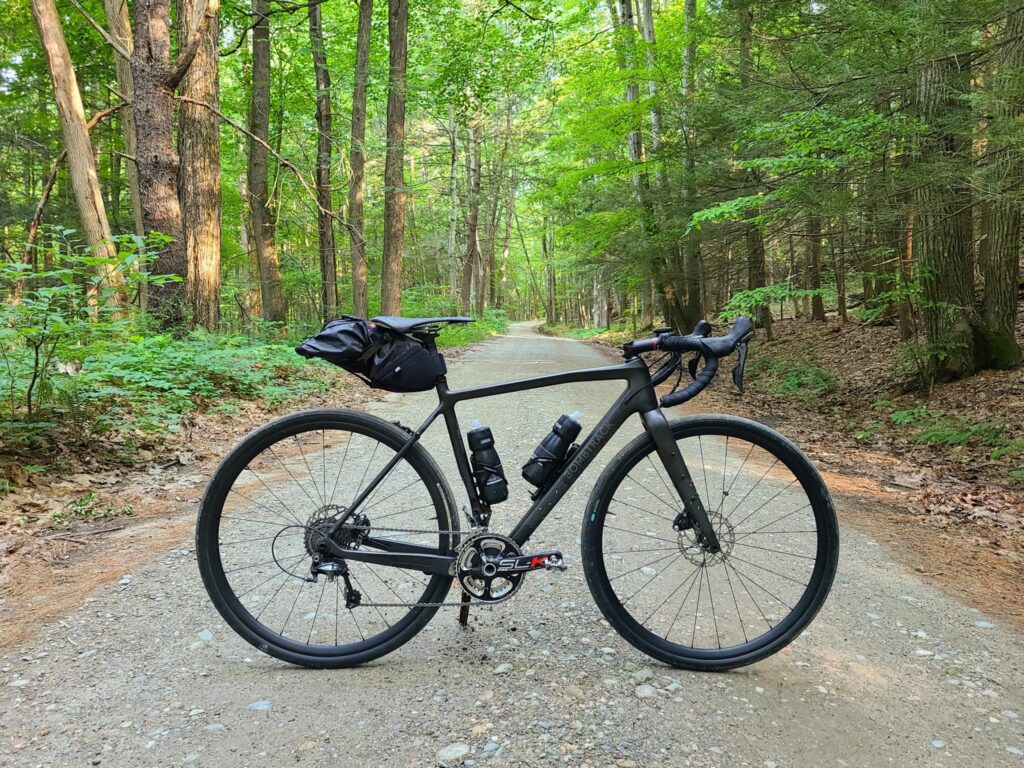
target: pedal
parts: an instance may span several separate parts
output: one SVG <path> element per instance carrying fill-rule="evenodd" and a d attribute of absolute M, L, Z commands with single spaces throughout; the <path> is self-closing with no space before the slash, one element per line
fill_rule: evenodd
<path fill-rule="evenodd" d="M 557 551 L 536 554 L 525 554 L 512 557 L 502 558 L 499 562 L 496 574 L 507 573 L 519 573 L 543 569 L 562 571 L 566 570 L 562 553 Z"/>

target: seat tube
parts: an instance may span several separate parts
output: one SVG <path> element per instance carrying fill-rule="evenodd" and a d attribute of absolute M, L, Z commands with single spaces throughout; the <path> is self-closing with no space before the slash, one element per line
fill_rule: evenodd
<path fill-rule="evenodd" d="M 645 428 L 655 444 L 657 452 L 683 504 L 685 511 L 702 536 L 707 550 L 713 553 L 720 551 L 720 546 L 717 536 L 672 432 L 671 427 L 660 407 L 640 413 Z"/>

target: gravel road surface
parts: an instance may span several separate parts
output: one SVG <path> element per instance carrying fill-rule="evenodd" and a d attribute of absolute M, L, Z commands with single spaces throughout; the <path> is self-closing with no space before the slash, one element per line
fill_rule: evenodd
<path fill-rule="evenodd" d="M 0 662 L 0 762 L 5 766 L 55 765 L 166 766 L 618 766 L 1024 766 L 1024 645 L 1019 634 L 939 592 L 893 560 L 870 536 L 844 525 L 842 557 L 832 596 L 812 627 L 782 654 L 737 672 L 715 675 L 683 672 L 655 663 L 618 638 L 593 604 L 579 564 L 579 525 L 590 487 L 614 452 L 639 431 L 639 422 L 627 425 L 538 531 L 529 549 L 561 548 L 569 571 L 533 573 L 513 600 L 491 608 L 473 608 L 468 629 L 458 627 L 455 610 L 442 609 L 427 629 L 400 650 L 363 668 L 328 672 L 293 668 L 257 652 L 230 632 L 212 608 L 200 583 L 190 539 L 92 593 L 83 606 L 48 627 L 27 646 L 6 650 Z M 579 408 L 586 429 L 605 411 L 620 387 L 615 384 L 569 385 L 463 405 L 459 418 L 479 417 L 491 427 L 510 478 L 559 415 Z M 583 343 L 540 336 L 526 324 L 463 355 L 450 366 L 449 381 L 459 387 L 609 363 L 606 353 Z M 372 413 L 416 426 L 433 406 L 433 393 L 389 397 L 371 406 Z M 492 529 L 506 532 L 529 504 L 525 482 L 518 481 L 508 502 L 496 508 Z M 434 427 L 424 441 L 451 480 L 456 477 L 442 428 Z M 837 498 L 839 517 L 856 498 Z"/>

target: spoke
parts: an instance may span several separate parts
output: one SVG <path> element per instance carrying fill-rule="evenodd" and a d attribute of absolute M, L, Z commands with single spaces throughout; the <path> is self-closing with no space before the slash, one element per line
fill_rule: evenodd
<path fill-rule="evenodd" d="M 651 458 L 650 452 L 646 457 L 654 470 L 655 474 L 658 476 L 666 490 L 670 499 L 675 499 L 675 493 L 656 466 Z M 669 507 L 672 508 L 672 504 L 668 504 Z M 668 471 L 666 467 L 666 472 Z"/>
<path fill-rule="evenodd" d="M 666 521 L 671 523 L 674 522 L 671 518 L 656 514 L 647 510 L 625 501 L 615 498 L 613 498 L 610 503 L 618 503 L 635 509 L 641 512 Z"/>
<path fill-rule="evenodd" d="M 289 582 L 287 577 L 277 588 L 269 601 L 265 604 L 254 618 L 258 622 L 260 618 L 273 602 L 286 584 Z M 282 575 L 288 576 L 289 574 L 285 573 Z"/>
<path fill-rule="evenodd" d="M 340 605 L 340 581 L 336 577 L 334 580 L 336 587 L 335 610 L 335 646 L 339 646 Z"/>
<path fill-rule="evenodd" d="M 347 609 L 350 616 L 355 624 L 356 628 L 361 640 L 365 641 L 365 636 L 357 619 L 355 611 L 351 609 Z"/>
<path fill-rule="evenodd" d="M 322 584 L 322 588 L 314 614 L 309 633 L 307 637 L 307 644 L 311 644 L 311 640 L 316 620 L 318 616 L 324 593 L 327 583 L 326 579 Z"/>
<path fill-rule="evenodd" d="M 702 471 L 704 477 L 706 494 L 705 501 L 707 505 L 711 505 L 709 486 L 707 472 L 707 466 L 704 457 L 702 443 L 702 436 L 698 434 L 698 440 L 700 452 Z"/>
<path fill-rule="evenodd" d="M 773 501 L 780 495 L 791 487 L 795 483 L 798 481 L 795 477 L 790 481 L 786 485 L 770 498 L 750 513 L 742 520 L 733 527 L 741 525 L 766 506 Z M 734 508 L 733 512 L 737 511 Z"/>
<path fill-rule="evenodd" d="M 731 580 L 729 573 L 729 569 L 725 568 L 724 570 L 737 613 L 737 617 L 745 643 L 749 642 L 748 638 L 746 634 L 741 611 L 739 607 L 735 592 Z"/>
<path fill-rule="evenodd" d="M 727 467 L 729 447 L 729 437 L 727 434 L 726 439 L 724 456 L 722 478 L 722 505 L 724 508 L 724 501 L 726 493 L 726 484 Z"/>
<path fill-rule="evenodd" d="M 692 571 L 690 575 L 673 590 L 641 623 L 641 625 L 645 625 L 660 609 L 667 602 L 699 572 L 699 568 L 697 568 Z M 692 591 L 692 584 L 690 588 Z"/>
<path fill-rule="evenodd" d="M 733 507 L 728 516 L 731 520 L 731 518 L 750 494 L 764 479 L 779 461 L 777 457 L 773 463 L 757 481 L 754 485 L 749 488 L 744 495 Z M 725 515 L 723 502 L 723 516 Z"/>
<path fill-rule="evenodd" d="M 262 566 L 267 565 L 276 564 L 278 560 L 271 559 L 271 560 L 239 567 L 223 571 L 224 575 Z M 303 554 L 303 559 L 306 557 Z"/>
<path fill-rule="evenodd" d="M 716 640 L 718 648 L 721 649 L 721 639 L 719 631 L 713 598 L 713 591 L 710 578 L 710 571 L 706 576 L 709 588 L 709 600 L 711 607 L 712 616 L 716 634 Z"/>
<path fill-rule="evenodd" d="M 372 507 L 382 503 L 400 493 L 401 493 L 420 481 L 420 477 L 416 477 L 405 486 L 372 504 L 364 504 L 362 508 L 362 512 L 366 512 Z M 398 465 L 395 466 L 381 482 L 371 495 L 368 501 L 372 500 L 374 496 L 377 492 L 384 484 Z"/>
<path fill-rule="evenodd" d="M 327 470 L 326 465 L 327 461 L 326 452 L 326 439 L 325 430 L 321 429 L 322 447 L 322 469 L 323 491 L 325 498 L 327 494 Z M 327 503 L 325 499 L 325 507 Z"/>
<path fill-rule="evenodd" d="M 689 596 L 692 591 L 693 587 L 697 582 L 695 579 L 690 585 L 674 617 L 673 621 L 670 625 L 668 630 L 664 636 L 664 640 L 668 641 L 668 637 L 670 636 L 671 632 L 675 625 Z M 695 568 L 693 574 L 686 580 L 688 581 L 695 575 L 702 579 L 703 575 L 703 569 L 704 567 L 703 564 Z M 681 583 L 680 587 L 684 585 Z M 666 601 L 670 598 L 666 598 Z M 650 616 L 653 617 L 653 614 Z"/>
<path fill-rule="evenodd" d="M 300 582 L 299 589 L 297 592 L 292 605 L 286 618 L 285 623 L 281 630 L 278 634 L 284 638 L 287 625 L 301 595 L 302 590 L 305 585 L 305 582 Z"/>
<path fill-rule="evenodd" d="M 807 503 L 799 508 L 780 517 L 770 522 L 751 532 L 746 533 L 739 537 L 737 539 L 756 534 L 777 523 L 812 506 L 811 503 Z M 789 533 L 817 532 L 817 530 L 811 531 L 790 531 Z M 785 531 L 772 531 L 771 533 L 788 533 Z"/>
<path fill-rule="evenodd" d="M 743 467 L 744 467 L 755 446 L 755 444 L 751 442 L 747 452 L 732 480 L 729 485 L 728 489 L 724 489 L 727 493 L 731 493 L 733 487 L 741 475 Z M 724 487 L 724 478 L 726 474 L 727 468 L 723 467 L 723 489 Z M 724 506 L 724 498 L 723 499 L 723 508 Z M 727 444 L 728 442 L 728 435 L 727 437 Z M 723 493 L 723 498 L 725 494 Z"/>
<path fill-rule="evenodd" d="M 375 517 L 373 522 L 378 522 L 381 520 L 396 516 L 397 515 L 413 512 L 429 508 L 434 508 L 433 502 L 424 505 L 387 514 L 379 517 Z"/>
<path fill-rule="evenodd" d="M 273 579 L 282 575 L 289 576 L 290 574 L 283 570 L 273 574 L 253 587 L 235 596 L 240 600 L 243 597 L 249 594 Z M 289 569 L 293 567 L 306 557 L 305 553 L 288 564 Z"/>
<path fill-rule="evenodd" d="M 288 513 L 294 521 L 300 525 L 303 525 L 300 519 L 277 495 L 270 487 L 251 467 L 247 467 L 248 471 L 253 474 L 272 496 Z M 234 491 L 244 498 L 247 498 L 236 491 Z"/>
<path fill-rule="evenodd" d="M 377 451 L 380 446 L 380 442 L 375 442 L 374 447 L 366 466 L 362 477 L 357 488 L 357 490 L 353 500 L 359 497 L 362 490 L 363 483 L 364 483 L 370 467 L 372 464 Z"/>
<path fill-rule="evenodd" d="M 304 535 L 306 531 L 302 531 L 291 533 L 286 533 L 282 532 L 274 536 L 259 537 L 234 541 L 225 542 L 221 542 L 217 545 L 220 547 L 230 546 L 235 544 L 248 543 L 258 541 L 273 540 L 282 537 Z"/>
<path fill-rule="evenodd" d="M 625 554 L 636 554 L 650 552 L 677 551 L 678 546 L 673 547 L 668 547 L 662 548 L 662 547 L 634 550 L 624 550 L 604 551 L 604 555 Z"/>
<path fill-rule="evenodd" d="M 270 453 L 286 471 L 296 486 L 298 486 L 303 493 L 315 507 L 321 505 L 312 497 L 301 483 L 297 479 L 288 467 L 277 455 L 272 446 L 269 445 L 267 449 Z"/>
<path fill-rule="evenodd" d="M 699 614 L 699 610 L 703 583 L 707 573 L 706 567 L 702 567 L 701 574 L 698 585 L 698 589 L 691 640 L 690 648 L 696 647 L 695 637 Z"/>
<path fill-rule="evenodd" d="M 741 542 L 734 542 L 734 546 L 742 546 L 763 551 L 786 555 L 787 556 L 806 560 L 815 561 L 817 558 L 804 555 L 800 555 L 782 550 L 778 550 Z"/>
<path fill-rule="evenodd" d="M 724 564 L 727 570 L 731 569 L 735 571 L 742 587 L 747 595 L 754 604 L 758 611 L 769 628 L 769 630 L 773 628 L 773 625 L 764 613 L 759 604 L 750 592 L 745 583 L 740 573 L 729 563 L 725 560 Z M 744 631 L 744 635 L 746 639 L 745 629 Z"/>
<path fill-rule="evenodd" d="M 673 505 L 666 501 L 649 489 L 643 484 L 638 481 L 629 473 L 627 473 L 627 478 L 633 481 L 633 482 L 661 504 L 671 509 Z"/>
<path fill-rule="evenodd" d="M 676 544 L 677 542 L 648 534 L 620 528 L 613 526 L 606 525 L 605 528 L 648 538 L 672 544 Z"/>
<path fill-rule="evenodd" d="M 348 432 L 348 440 L 346 441 L 345 448 L 341 462 L 338 465 L 335 482 L 334 482 L 328 504 L 333 504 L 333 500 L 340 481 L 340 475 L 350 446 L 355 436 L 354 432 Z"/>
<path fill-rule="evenodd" d="M 362 586 L 354 572 L 352 572 L 350 577 L 355 581 L 356 585 L 363 594 L 369 597 L 368 593 Z M 374 606 L 375 610 L 384 622 L 389 630 L 391 625 L 381 611 L 379 607 Z"/>
<path fill-rule="evenodd" d="M 649 580 L 621 603 L 623 606 L 635 597 L 656 579 L 660 575 L 664 574 L 683 554 L 678 553 L 673 561 L 668 564 L 663 570 L 661 574 L 657 573 L 651 576 Z"/>
<path fill-rule="evenodd" d="M 303 525 L 298 518 L 285 504 L 278 499 L 274 493 L 256 473 L 255 471 L 247 467 L 247 470 L 257 478 L 285 510 L 287 517 L 279 511 L 274 510 L 259 502 L 244 495 L 233 487 L 229 489 L 229 493 L 233 493 L 239 496 L 247 502 L 254 504 L 275 516 L 285 520 L 289 518 L 294 522 L 300 525 Z"/>
<path fill-rule="evenodd" d="M 286 521 L 287 525 L 282 526 L 280 522 L 276 522 L 266 521 L 249 518 L 243 518 L 225 515 L 221 514 L 221 520 L 233 520 L 245 523 L 254 523 L 273 526 L 281 528 L 283 530 L 284 528 L 293 527 L 292 523 Z M 300 524 L 301 527 L 306 527 Z"/>
<path fill-rule="evenodd" d="M 650 562 L 632 569 L 609 579 L 609 582 L 614 581 L 630 574 L 641 570 L 654 564 L 662 561 L 672 556 L 671 554 L 667 555 L 664 555 Z"/>
<path fill-rule="evenodd" d="M 306 465 L 306 470 L 309 474 L 309 479 L 313 481 L 313 488 L 319 501 L 323 506 L 327 506 L 327 501 L 316 486 L 316 480 L 313 480 L 314 475 L 312 470 L 309 466 L 309 463 L 306 459 L 306 454 L 302 449 L 302 442 L 297 435 L 292 434 L 292 438 L 299 447 L 299 454 L 302 458 L 302 463 Z M 324 489 L 324 494 L 327 494 L 327 486 Z"/>
<path fill-rule="evenodd" d="M 792 611 L 792 607 L 787 604 L 758 582 L 748 575 L 741 571 L 733 565 L 734 570 L 744 581 L 748 581 L 753 584 L 789 610 Z"/>
<path fill-rule="evenodd" d="M 785 575 L 772 570 L 756 563 L 744 559 L 734 554 L 731 554 L 730 558 L 754 567 L 781 578 L 804 587 L 808 586 L 807 585 L 797 580 Z"/>

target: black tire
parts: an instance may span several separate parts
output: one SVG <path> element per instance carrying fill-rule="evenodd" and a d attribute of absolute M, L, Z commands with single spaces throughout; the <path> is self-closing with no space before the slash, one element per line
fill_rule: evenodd
<path fill-rule="evenodd" d="M 363 664 L 393 651 L 416 635 L 439 609 L 433 606 L 376 609 L 360 606 L 345 613 L 340 578 L 333 580 L 324 611 L 334 617 L 334 639 L 318 618 L 329 581 L 321 575 L 320 597 L 306 639 L 304 626 L 294 639 L 285 632 L 303 590 L 302 575 L 308 575 L 312 558 L 292 564 L 277 549 L 292 545 L 291 555 L 301 557 L 307 550 L 309 513 L 321 500 L 328 515 L 351 450 L 353 461 L 366 461 L 365 470 L 356 464 L 354 478 L 362 471 L 361 488 L 410 437 L 399 427 L 372 416 L 345 410 L 305 411 L 279 418 L 250 433 L 225 457 L 206 490 L 197 521 L 196 546 L 199 571 L 212 602 L 223 618 L 242 638 L 264 652 L 289 663 L 314 668 L 339 668 Z M 391 493 L 393 506 L 412 494 L 420 494 L 416 524 L 402 527 L 458 531 L 458 519 L 450 489 L 432 457 L 417 442 L 362 506 L 374 527 L 376 499 Z M 450 577 L 385 569 L 382 579 L 379 566 L 362 572 L 368 583 L 372 576 L 392 592 L 391 601 L 406 596 L 413 605 L 442 603 L 451 585 Z M 279 632 L 259 620 L 287 583 L 297 593 L 284 627 Z M 269 592 L 283 578 L 268 602 L 257 592 L 252 597 L 232 583 L 236 573 L 263 567 L 252 576 L 254 581 L 269 573 L 267 580 L 253 587 Z M 436 542 L 440 553 L 451 554 L 459 542 L 456 534 L 421 534 L 428 542 Z M 256 468 L 273 456 L 291 479 L 279 472 L 268 483 Z M 229 530 L 258 533 L 262 538 L 221 541 L 222 534 Z M 233 491 L 247 502 L 239 512 L 224 509 Z M 345 630 L 360 637 L 342 644 L 339 632 L 343 617 L 354 626 Z M 387 628 L 367 637 L 355 611 L 361 611 L 368 631 L 379 620 Z M 392 478 L 411 479 L 412 490 L 384 488 Z M 315 492 L 311 492 L 295 478 L 305 465 Z M 265 601 L 256 615 L 245 606 L 236 591 L 248 600 Z M 243 565 L 225 570 L 224 560 L 238 557 Z M 321 462 L 309 452 L 323 442 Z M 405 578 L 411 586 L 403 595 L 396 592 L 406 584 L 393 578 Z M 273 560 L 245 566 L 246 557 Z M 366 564 L 347 561 L 355 579 L 357 568 Z M 230 544 L 241 544 L 246 550 L 229 550 Z M 265 487 L 265 492 L 252 483 L 253 476 Z M 316 629 L 318 639 L 327 634 L 324 642 L 312 642 Z M 380 523 L 384 530 L 402 522 Z M 343 498 L 355 498 L 351 491 L 342 490 Z M 326 501 L 334 470 L 338 472 Z M 392 624 L 389 612 L 399 611 Z M 317 483 L 323 473 L 323 493 Z M 387 515 L 411 515 L 411 510 Z M 365 601 L 367 587 L 359 583 Z M 383 447 L 382 459 L 375 458 Z"/>
<path fill-rule="evenodd" d="M 582 528 L 581 545 L 584 568 L 589 588 L 603 615 L 622 637 L 647 655 L 675 667 L 699 671 L 724 671 L 757 662 L 781 650 L 804 630 L 822 607 L 831 587 L 838 562 L 839 546 L 838 524 L 829 492 L 812 464 L 792 442 L 757 422 L 730 416 L 704 415 L 673 420 L 670 425 L 700 495 L 728 546 L 716 559 L 693 545 L 684 546 L 684 538 L 693 532 L 673 530 L 672 525 L 682 506 L 674 492 L 664 513 L 653 499 L 656 494 L 664 502 L 670 487 L 662 482 L 645 507 L 634 494 L 636 488 L 647 489 L 633 477 L 642 470 L 649 477 L 665 472 L 648 434 L 640 435 L 616 455 L 601 475 L 591 495 Z M 762 518 L 751 524 L 752 534 L 738 528 L 762 510 L 764 503 L 753 512 L 738 509 L 769 475 L 761 494 L 775 500 L 784 492 L 775 490 L 787 476 L 793 477 L 783 490 L 800 488 L 808 503 L 765 525 Z M 760 466 L 767 466 L 762 477 L 735 503 L 731 493 L 755 448 Z M 669 639 L 695 585 L 699 585 L 692 615 L 693 633 L 689 643 Z M 794 604 L 777 596 L 776 582 L 791 590 L 788 583 L 802 581 L 782 571 L 783 566 L 808 571 L 807 581 Z M 686 582 L 690 584 L 665 635 L 649 626 L 670 599 L 669 614 Z M 617 573 L 618 562 L 639 552 L 670 552 L 652 564 Z M 724 439 L 724 458 L 721 470 L 721 494 L 717 493 L 718 474 L 707 474 L 711 454 L 721 456 Z M 695 573 L 669 592 L 679 559 Z M 747 560 L 753 550 L 758 558 L 774 551 L 783 556 L 782 565 Z M 729 457 L 730 443 L 751 445 L 737 470 L 737 458 Z M 791 552 L 764 547 L 764 539 L 747 539 L 754 534 L 771 538 L 774 545 L 800 547 Z M 668 591 L 668 595 L 645 620 L 638 600 L 655 603 Z M 698 625 L 708 638 L 713 630 L 718 640 L 717 647 L 709 640 L 705 648 L 696 642 Z M 646 582 L 635 592 L 611 582 L 625 578 Z M 774 574 L 771 591 L 749 576 L 764 572 Z M 644 536 L 639 544 L 620 551 L 618 541 Z M 759 626 L 757 612 L 767 631 L 750 638 L 746 629 Z M 738 642 L 722 645 L 721 629 L 728 628 Z M 665 585 L 638 597 L 659 576 Z M 779 530 L 776 526 L 785 517 L 797 531 Z M 708 596 L 703 615 L 700 610 L 705 578 Z M 736 627 L 724 627 L 726 613 L 734 615 Z M 775 622 L 770 618 L 788 609 L 787 615 Z M 651 548 L 652 539 L 662 539 L 663 545 Z M 802 531 L 794 519 L 808 520 Z M 722 596 L 716 606 L 714 595 L 717 588 Z M 757 597 L 768 606 L 767 616 Z M 608 562 L 616 566 L 609 577 Z M 772 462 L 760 459 L 762 451 Z M 624 605 L 637 598 L 629 610 Z"/>

